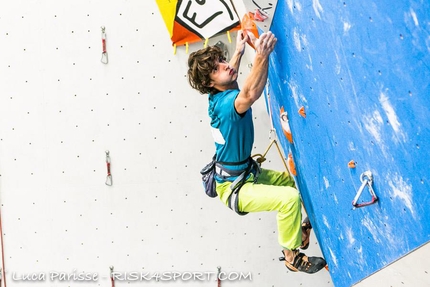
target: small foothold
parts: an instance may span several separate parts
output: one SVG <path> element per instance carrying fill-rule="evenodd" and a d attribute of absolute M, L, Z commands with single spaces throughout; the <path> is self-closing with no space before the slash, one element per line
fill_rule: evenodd
<path fill-rule="evenodd" d="M 290 173 L 291 174 L 295 176 L 297 175 L 297 174 L 294 161 L 291 153 L 289 153 L 287 161 L 288 168 Z"/>
<path fill-rule="evenodd" d="M 304 118 L 306 118 L 306 114 L 304 106 L 302 106 L 298 111 L 299 114 Z"/>
<path fill-rule="evenodd" d="M 352 169 L 356 167 L 356 164 L 354 160 L 352 160 L 348 163 L 348 167 Z"/>

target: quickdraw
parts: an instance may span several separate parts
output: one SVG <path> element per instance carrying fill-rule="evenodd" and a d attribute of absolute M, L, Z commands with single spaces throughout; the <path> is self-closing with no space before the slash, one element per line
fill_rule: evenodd
<path fill-rule="evenodd" d="M 110 275 L 111 283 L 111 287 L 115 287 L 115 282 L 113 274 L 114 267 L 112 266 L 110 266 Z"/>
<path fill-rule="evenodd" d="M 103 25 L 101 28 L 102 47 L 102 54 L 101 61 L 103 64 L 107 64 L 108 62 L 108 56 L 106 48 L 106 37 L 105 28 Z"/>
<path fill-rule="evenodd" d="M 372 186 L 373 181 L 373 177 L 371 172 L 370 171 L 366 171 L 361 174 L 360 179 L 362 183 L 362 184 L 358 190 L 356 195 L 353 201 L 352 202 L 353 207 L 354 205 L 354 209 L 370 205 L 375 203 L 378 199 L 378 198 L 375 193 Z M 363 191 L 366 186 L 368 187 L 369 192 L 371 196 L 371 200 L 367 202 L 358 203 L 358 201 Z"/>
<path fill-rule="evenodd" d="M 108 154 L 111 153 L 107 150 L 106 152 L 105 150 L 106 156 L 107 173 L 105 184 L 109 186 L 113 185 L 112 184 L 112 177 L 110 169 L 111 163 L 110 155 Z"/>

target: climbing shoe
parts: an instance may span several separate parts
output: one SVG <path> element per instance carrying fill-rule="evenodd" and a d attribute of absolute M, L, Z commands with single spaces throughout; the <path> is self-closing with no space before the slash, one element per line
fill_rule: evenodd
<path fill-rule="evenodd" d="M 326 266 L 326 262 L 323 258 L 319 257 L 309 257 L 304 254 L 299 252 L 299 250 L 292 250 L 294 253 L 294 258 L 292 263 L 291 263 L 286 260 L 284 251 L 282 249 L 282 252 L 284 256 L 279 258 L 280 261 L 285 261 L 285 264 L 288 269 L 293 272 L 304 272 L 310 274 L 312 274 L 317 272 Z"/>

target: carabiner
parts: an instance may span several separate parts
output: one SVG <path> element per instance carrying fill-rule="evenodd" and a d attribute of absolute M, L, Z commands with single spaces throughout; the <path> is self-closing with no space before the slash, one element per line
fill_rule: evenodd
<path fill-rule="evenodd" d="M 361 180 L 362 184 L 358 190 L 356 195 L 353 201 L 352 202 L 353 207 L 354 205 L 354 209 L 357 208 L 370 205 L 375 203 L 378 199 L 374 191 L 372 186 L 373 182 L 373 177 L 371 171 L 367 171 L 362 173 L 360 177 L 360 182 Z M 366 186 L 368 186 L 368 189 L 371 196 L 371 200 L 369 202 L 357 203 L 357 202 L 363 191 Z"/>

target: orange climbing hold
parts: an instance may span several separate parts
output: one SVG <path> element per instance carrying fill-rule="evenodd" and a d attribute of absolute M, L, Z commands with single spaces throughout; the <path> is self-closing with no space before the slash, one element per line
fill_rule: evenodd
<path fill-rule="evenodd" d="M 284 134 L 290 143 L 293 144 L 293 139 L 291 131 L 289 124 L 287 112 L 284 111 L 284 107 L 281 107 L 280 112 L 281 112 L 280 116 L 281 120 L 281 124 L 283 131 Z"/>
<path fill-rule="evenodd" d="M 241 26 L 243 31 L 246 32 L 251 32 L 258 40 L 259 36 L 258 30 L 257 26 L 249 14 L 245 14 L 243 18 L 242 17 Z M 247 42 L 254 50 L 255 48 L 250 39 Z"/>
<path fill-rule="evenodd" d="M 294 161 L 292 155 L 291 151 L 288 156 L 287 163 L 290 174 L 294 175 L 295 177 L 297 174 Z"/>
<path fill-rule="evenodd" d="M 356 167 L 356 164 L 354 160 L 352 160 L 348 163 L 348 167 L 352 169 Z"/>
<path fill-rule="evenodd" d="M 306 114 L 304 106 L 302 106 L 298 111 L 299 114 L 304 118 L 306 118 Z"/>

